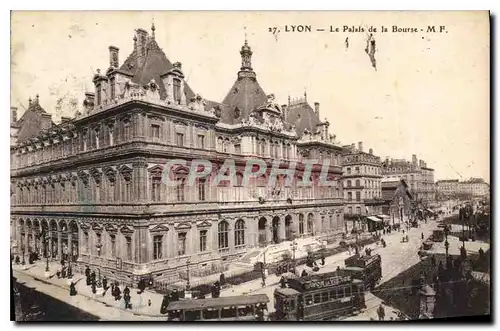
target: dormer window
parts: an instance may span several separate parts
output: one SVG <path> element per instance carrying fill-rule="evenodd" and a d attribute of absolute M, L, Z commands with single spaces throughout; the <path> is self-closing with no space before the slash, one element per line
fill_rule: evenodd
<path fill-rule="evenodd" d="M 111 97 L 112 100 L 116 99 L 115 98 L 115 78 L 111 78 L 110 81 Z"/>
<path fill-rule="evenodd" d="M 101 104 L 101 86 L 99 83 L 96 87 L 97 93 L 96 100 L 96 104 L 99 105 Z"/>
<path fill-rule="evenodd" d="M 181 100 L 181 83 L 180 79 L 176 78 L 174 78 L 173 81 L 173 91 L 174 101 L 178 104 L 180 104 Z"/>

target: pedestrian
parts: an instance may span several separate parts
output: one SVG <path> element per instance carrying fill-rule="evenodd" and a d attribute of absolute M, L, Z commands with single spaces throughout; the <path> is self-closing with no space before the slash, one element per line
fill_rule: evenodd
<path fill-rule="evenodd" d="M 425 234 L 421 233 L 421 239 L 424 240 L 424 235 Z"/>
<path fill-rule="evenodd" d="M 283 275 L 280 280 L 281 289 L 282 288 L 286 288 L 286 281 Z"/>
<path fill-rule="evenodd" d="M 163 298 L 160 310 L 160 314 L 165 314 L 167 313 L 167 309 L 169 302 L 169 297 L 168 295 L 164 295 Z"/>
<path fill-rule="evenodd" d="M 91 285 L 91 281 L 90 276 L 91 272 L 89 266 L 87 265 L 85 270 L 86 282 L 86 286 Z"/>
<path fill-rule="evenodd" d="M 325 257 L 323 253 L 321 256 L 321 265 L 324 266 L 325 264 Z"/>
<path fill-rule="evenodd" d="M 117 282 L 114 287 L 114 291 L 113 296 L 115 297 L 115 301 L 119 301 L 121 298 L 121 291 L 119 287 L 119 285 Z"/>
<path fill-rule="evenodd" d="M 138 294 L 142 294 L 145 290 L 146 286 L 146 283 L 144 278 L 141 278 L 138 284 L 138 287 L 140 291 L 139 290 Z"/>
<path fill-rule="evenodd" d="M 385 316 L 385 311 L 383 306 L 381 305 L 380 305 L 377 311 L 378 317 L 379 317 L 379 321 L 383 321 Z"/>
<path fill-rule="evenodd" d="M 91 284 L 95 282 L 96 280 L 96 276 L 95 271 L 92 271 L 90 275 L 90 278 Z"/>
<path fill-rule="evenodd" d="M 93 280 L 91 285 L 91 289 L 93 294 L 96 294 L 96 282 L 97 281 Z"/>
<path fill-rule="evenodd" d="M 71 296 L 75 296 L 77 294 L 76 287 L 74 282 L 71 282 L 69 291 L 69 295 Z"/>
<path fill-rule="evenodd" d="M 108 283 L 106 276 L 104 276 L 102 280 L 102 283 L 104 291 L 108 290 L 107 289 L 107 281 Z"/>

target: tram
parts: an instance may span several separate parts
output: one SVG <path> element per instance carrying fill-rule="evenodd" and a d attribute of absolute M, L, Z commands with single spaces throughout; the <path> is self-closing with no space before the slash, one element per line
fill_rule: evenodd
<path fill-rule="evenodd" d="M 267 304 L 271 300 L 264 294 L 236 296 L 214 298 L 182 300 L 170 302 L 167 308 L 167 317 L 169 321 L 253 321 L 265 319 L 264 312 L 267 311 Z"/>
<path fill-rule="evenodd" d="M 288 287 L 275 289 L 274 293 L 275 307 L 276 311 L 274 315 L 276 320 L 285 320 L 289 321 L 306 320 L 329 320 L 336 318 L 353 314 L 365 307 L 364 290 L 363 281 L 354 278 L 342 269 L 334 272 L 322 274 L 318 274 L 297 278 L 288 279 Z"/>
<path fill-rule="evenodd" d="M 353 278 L 362 280 L 364 284 L 366 290 L 371 289 L 372 291 L 380 281 L 382 277 L 381 262 L 381 258 L 379 254 L 368 256 L 360 256 L 359 253 L 348 258 L 344 261 L 346 266 L 345 270 L 350 273 Z"/>

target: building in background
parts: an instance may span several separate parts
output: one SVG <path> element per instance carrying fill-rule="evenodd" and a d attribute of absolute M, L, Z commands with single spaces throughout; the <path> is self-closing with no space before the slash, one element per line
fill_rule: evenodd
<path fill-rule="evenodd" d="M 484 197 L 490 195 L 490 188 L 489 184 L 485 182 L 483 178 L 471 178 L 467 180 L 459 183 L 459 191 L 463 196 L 467 198 Z"/>
<path fill-rule="evenodd" d="M 220 271 L 252 249 L 296 238 L 344 231 L 344 216 L 341 155 L 342 149 L 329 132 L 329 122 L 320 120 L 320 104 L 309 105 L 306 95 L 298 100 L 289 99 L 286 105 L 277 104 L 273 95 L 264 92 L 252 67 L 252 51 L 246 40 L 240 50 L 241 65 L 233 85 L 222 102 L 205 100 L 193 91 L 186 81 L 180 62 L 171 62 L 156 43 L 154 25 L 151 34 L 141 28 L 136 30 L 133 50 L 121 64 L 119 48 L 109 46 L 109 68 L 103 71 L 98 70 L 93 78 L 94 91 L 86 93 L 82 108 L 71 118 L 64 118 L 56 126 L 51 119 L 51 115 L 41 108 L 38 98 L 31 103 L 19 121 L 13 119 L 11 157 L 11 237 L 16 244 L 15 254 L 44 253 L 45 243 L 39 234 L 47 233 L 47 254 L 55 260 L 70 259 L 80 266 L 88 265 L 115 279 L 130 282 L 148 274 L 159 280 L 175 281 L 185 274 L 188 264 L 194 277 Z M 210 160 L 217 171 L 226 159 L 234 160 L 238 172 L 235 185 L 208 185 L 212 177 L 198 180 L 194 186 L 185 182 L 192 159 Z M 292 187 L 284 187 L 284 176 L 279 176 L 276 186 L 268 186 L 269 169 L 275 160 L 284 170 L 293 161 L 298 161 Z M 242 177 L 247 159 L 256 158 L 267 162 L 268 172 L 243 188 Z M 337 184 L 329 187 L 318 185 L 321 167 L 316 165 L 309 174 L 303 170 L 306 159 L 329 161 L 326 179 Z M 188 163 L 169 169 L 177 181 L 176 187 L 168 187 L 162 182 L 163 164 L 172 159 L 185 159 Z M 367 179 L 375 181 L 381 173 L 365 170 Z M 314 186 L 298 186 L 307 174 Z M 380 196 L 372 183 L 370 197 Z"/>
<path fill-rule="evenodd" d="M 414 206 L 414 198 L 405 180 L 404 179 L 398 180 L 389 180 L 384 178 L 381 183 L 382 189 L 382 195 L 384 202 L 382 210 L 384 215 L 389 215 L 391 225 L 400 224 L 408 221 Z"/>
<path fill-rule="evenodd" d="M 404 180 L 412 194 L 414 200 L 425 205 L 430 205 L 436 200 L 436 189 L 434 181 L 434 169 L 427 167 L 427 163 L 422 160 L 418 160 L 416 155 L 412 155 L 412 162 L 402 159 L 392 159 L 386 158 L 382 165 L 382 172 L 383 176 L 387 181 Z"/>
<path fill-rule="evenodd" d="M 445 200 L 453 198 L 456 198 L 459 193 L 460 193 L 460 189 L 459 180 L 457 179 L 451 179 L 449 180 L 438 180 L 436 183 L 436 191 L 438 200 Z"/>
<path fill-rule="evenodd" d="M 370 216 L 382 214 L 382 208 L 383 202 L 381 190 L 381 184 L 382 174 L 380 157 L 374 155 L 372 148 L 367 152 L 363 151 L 363 143 L 359 141 L 357 150 L 355 144 L 343 146 L 344 150 L 342 165 L 345 209 L 344 209 L 347 228 L 349 232 L 361 218 L 365 219 Z"/>

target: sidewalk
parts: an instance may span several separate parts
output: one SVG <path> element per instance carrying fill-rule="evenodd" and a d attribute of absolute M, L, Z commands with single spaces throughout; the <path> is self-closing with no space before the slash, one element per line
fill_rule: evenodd
<path fill-rule="evenodd" d="M 122 296 L 121 300 L 117 301 L 110 295 L 110 287 L 104 296 L 98 292 L 103 289 L 97 289 L 97 293 L 93 294 L 90 286 L 86 285 L 85 275 L 75 273 L 73 280 L 76 284 L 76 289 L 79 295 L 114 308 L 133 314 L 166 319 L 165 315 L 160 314 L 160 310 L 163 299 L 163 295 L 147 290 L 141 295 L 137 294 L 138 288 L 130 288 L 132 309 L 124 309 L 125 305 L 123 297 L 124 286 L 119 286 L 122 292 Z M 50 284 L 64 290 L 68 299 L 64 301 L 70 304 L 73 298 L 69 296 L 69 285 L 67 279 L 59 279 L 55 274 L 60 267 L 60 263 L 49 263 L 50 274 L 53 275 L 50 279 L 45 277 L 45 262 L 37 261 L 37 263 L 29 266 L 13 265 L 13 270 L 18 274 L 24 275 L 23 279 L 26 279 L 26 276 L 30 276 L 40 284 Z M 46 294 L 53 296 L 54 288 Z M 150 299 L 151 305 L 147 305 Z M 87 311 L 84 305 L 83 310 Z M 23 270 L 24 266 L 28 270 Z"/>

